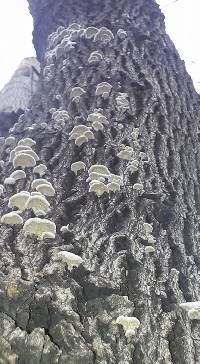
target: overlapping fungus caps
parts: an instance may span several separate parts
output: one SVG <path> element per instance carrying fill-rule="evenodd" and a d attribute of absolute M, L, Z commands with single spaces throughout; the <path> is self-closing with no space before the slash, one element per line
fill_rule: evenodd
<path fill-rule="evenodd" d="M 26 203 L 25 208 L 28 209 L 32 209 L 36 215 L 39 213 L 41 214 L 42 211 L 43 215 L 48 212 L 49 208 L 50 208 L 50 204 L 49 203 L 44 196 L 36 195 L 32 195 L 31 197 L 30 195 Z"/>
<path fill-rule="evenodd" d="M 46 196 L 47 196 L 51 197 L 55 195 L 55 190 L 52 185 L 48 184 L 44 183 L 46 184 L 39 184 L 36 188 L 37 191 Z"/>
<path fill-rule="evenodd" d="M 26 175 L 24 171 L 22 170 L 17 170 L 11 173 L 10 178 L 13 178 L 15 181 L 26 178 Z"/>
<path fill-rule="evenodd" d="M 112 87 L 112 85 L 106 82 L 101 82 L 103 83 L 98 84 L 96 88 L 96 94 L 97 96 L 101 96 L 106 99 L 106 97 L 107 99 L 109 95 Z"/>
<path fill-rule="evenodd" d="M 50 233 L 52 234 L 51 237 L 54 236 L 55 238 L 56 231 L 56 227 L 55 223 L 47 219 L 44 219 L 36 217 L 35 218 L 31 218 L 26 221 L 23 228 L 24 232 L 28 235 L 36 235 L 38 238 L 43 239 L 45 238 L 45 234 L 43 233 Z"/>
<path fill-rule="evenodd" d="M 127 146 L 116 155 L 121 159 L 127 160 L 131 160 L 133 156 L 133 148 L 128 146 Z"/>
<path fill-rule="evenodd" d="M 33 180 L 33 181 L 31 185 L 32 188 L 35 189 L 36 189 L 36 187 L 42 184 L 46 184 L 51 185 L 51 183 L 45 179 L 41 178 L 40 178 Z"/>
<path fill-rule="evenodd" d="M 100 113 L 98 112 L 94 112 L 90 114 L 89 114 L 87 118 L 87 121 L 93 122 L 97 121 L 105 125 L 109 125 L 109 123 L 106 117 Z"/>
<path fill-rule="evenodd" d="M 81 95 L 85 94 L 86 92 L 83 88 L 79 87 L 75 87 L 73 88 L 72 89 L 70 95 L 70 99 L 71 99 L 73 100 L 78 98 L 79 99 Z"/>
<path fill-rule="evenodd" d="M 18 146 L 27 146 L 31 147 L 37 143 L 32 139 L 28 137 L 26 138 L 21 139 L 18 143 Z"/>
<path fill-rule="evenodd" d="M 13 165 L 15 168 L 18 167 L 26 168 L 30 167 L 34 167 L 36 164 L 36 160 L 30 155 L 26 153 L 21 153 L 23 154 L 18 154 L 14 157 L 13 161 Z"/>
<path fill-rule="evenodd" d="M 97 51 L 93 51 L 90 55 L 88 59 L 88 63 L 90 64 L 91 63 L 100 62 L 103 58 L 103 54 L 101 52 Z"/>

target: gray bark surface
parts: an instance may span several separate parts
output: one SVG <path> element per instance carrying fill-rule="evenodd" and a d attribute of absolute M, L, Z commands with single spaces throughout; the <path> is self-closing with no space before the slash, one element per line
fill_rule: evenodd
<path fill-rule="evenodd" d="M 34 19 L 34 42 L 42 67 L 39 90 L 32 99 L 30 107 L 7 134 L 15 137 L 17 141 L 25 137 L 32 137 L 36 142 L 34 149 L 48 169 L 46 176 L 56 190 L 56 196 L 48 198 L 51 208 L 46 218 L 55 222 L 57 229 L 56 239 L 39 240 L 32 236 L 25 236 L 22 227 L 0 224 L 0 363 L 39 364 L 53 363 L 64 364 L 115 364 L 196 364 L 200 363 L 200 326 L 198 320 L 189 320 L 186 313 L 178 305 L 183 302 L 200 300 L 199 256 L 200 216 L 200 159 L 199 136 L 200 99 L 173 44 L 165 32 L 163 16 L 154 0 L 118 0 L 65 0 L 29 0 L 30 9 Z M 75 40 L 76 46 L 64 55 L 53 59 L 51 78 L 47 79 L 44 75 L 47 64 L 47 37 L 60 26 L 66 27 L 75 22 L 85 29 L 89 26 L 106 27 L 112 31 L 115 38 L 105 44 L 80 37 Z M 70 169 L 71 163 L 82 160 L 88 168 L 94 164 L 105 164 L 111 172 L 124 177 L 124 183 L 119 192 L 98 196 L 88 192 L 87 171 L 74 174 Z M 109 121 L 103 132 L 94 132 L 95 139 L 79 147 L 69 140 L 69 133 L 76 124 L 87 124 L 87 115 L 99 108 Z M 143 163 L 138 172 L 132 173 L 127 172 L 128 162 L 117 157 L 122 145 L 133 147 L 133 139 L 131 133 L 135 127 L 140 127 L 139 150 L 146 153 L 149 163 Z M 4 194 L 0 197 L 1 215 L 8 212 L 8 198 L 21 190 L 31 191 L 30 185 L 35 176 L 29 167 L 26 180 L 21 180 L 14 186 L 5 186 Z M 135 335 L 129 340 L 125 337 L 123 328 L 115 322 L 119 315 L 136 316 L 141 324 Z M 63 250 L 69 251 L 82 257 L 84 263 L 70 272 L 65 264 L 56 259 L 56 254 Z M 13 166 L 8 162 L 11 149 L 1 138 L 0 158 L 6 162 L 1 170 L 0 183 L 13 172 Z M 156 239 L 154 254 L 145 254 L 144 249 L 147 242 L 142 238 L 144 222 L 153 224 L 153 235 Z M 113 86 L 108 100 L 95 95 L 96 85 L 106 81 Z M 68 111 L 69 119 L 64 124 L 53 120 L 49 109 L 60 108 Z M 127 93 L 130 106 L 124 113 L 117 108 L 116 98 L 120 93 Z M 82 87 L 86 92 L 77 103 L 70 99 L 71 90 L 77 86 Z M 102 51 L 103 58 L 98 64 L 88 64 L 88 57 L 95 50 Z M 139 197 L 133 188 L 134 183 L 143 183 L 145 193 Z M 120 39 L 116 33 L 120 28 L 127 32 L 125 39 Z M 28 210 L 23 215 L 24 221 L 35 215 Z M 70 224 L 70 232 L 61 233 L 60 228 Z"/>

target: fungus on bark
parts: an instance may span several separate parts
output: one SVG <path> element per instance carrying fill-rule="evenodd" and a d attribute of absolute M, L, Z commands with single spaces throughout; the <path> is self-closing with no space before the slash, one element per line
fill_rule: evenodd
<path fill-rule="evenodd" d="M 41 213 L 41 211 L 45 214 L 47 213 L 50 207 L 50 205 L 48 201 L 47 201 L 45 197 L 38 195 L 33 195 L 35 196 L 30 196 L 27 201 L 25 207 L 27 209 L 31 209 L 33 210 L 35 214 L 40 213 Z"/>
<path fill-rule="evenodd" d="M 1 223 L 8 225 L 18 225 L 23 224 L 23 219 L 18 213 L 14 212 L 8 212 L 10 213 L 4 214 L 1 218 Z"/>
<path fill-rule="evenodd" d="M 44 183 L 46 184 L 41 184 L 36 187 L 36 190 L 42 194 L 46 196 L 47 196 L 51 197 L 55 195 L 55 189 L 49 184 L 48 184 Z"/>
<path fill-rule="evenodd" d="M 40 164 L 36 166 L 35 166 L 33 170 L 33 173 L 39 174 L 41 178 L 46 172 L 47 170 L 47 168 L 44 164 Z"/>
<path fill-rule="evenodd" d="M 75 162 L 71 164 L 71 171 L 73 171 L 77 176 L 77 172 L 81 170 L 85 170 L 86 168 L 86 166 L 84 162 L 80 161 L 76 162 Z"/>
<path fill-rule="evenodd" d="M 18 146 L 27 146 L 31 147 L 37 143 L 32 139 L 27 137 L 27 138 L 22 139 L 18 142 Z"/>
<path fill-rule="evenodd" d="M 36 165 L 36 161 L 31 155 L 24 153 L 20 154 L 18 154 L 14 157 L 13 161 L 13 165 L 15 168 L 18 167 L 26 168 L 33 167 Z"/>
<path fill-rule="evenodd" d="M 56 227 L 55 223 L 47 219 L 44 219 L 37 217 L 34 218 L 31 218 L 26 221 L 23 228 L 25 234 L 30 235 L 35 235 L 42 240 L 42 236 L 44 239 L 44 233 L 50 233 L 54 235 L 55 238 L 56 231 Z"/>
<path fill-rule="evenodd" d="M 65 263 L 67 263 L 68 269 L 70 272 L 74 267 L 78 267 L 83 261 L 83 259 L 81 257 L 70 252 L 65 251 L 61 251 L 56 255 Z"/>
<path fill-rule="evenodd" d="M 16 207 L 22 211 L 24 211 L 26 208 L 26 204 L 30 196 L 29 192 L 25 191 L 21 191 L 21 192 L 15 194 L 9 198 L 8 207 L 12 208 Z"/>

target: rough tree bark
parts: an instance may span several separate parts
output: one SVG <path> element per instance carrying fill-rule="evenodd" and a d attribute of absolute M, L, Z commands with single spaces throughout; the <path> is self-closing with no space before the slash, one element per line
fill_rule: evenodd
<path fill-rule="evenodd" d="M 0 226 L 0 363 L 36 364 L 40 363 L 79 364 L 99 363 L 184 364 L 200 363 L 200 348 L 199 321 L 189 319 L 179 306 L 180 302 L 200 300 L 199 262 L 200 204 L 200 157 L 199 138 L 200 100 L 174 46 L 165 32 L 163 16 L 154 0 L 28 0 L 34 20 L 34 42 L 42 68 L 39 90 L 32 100 L 30 107 L 8 133 L 18 140 L 24 137 L 32 137 L 36 142 L 34 149 L 48 169 L 46 176 L 56 190 L 56 196 L 48 198 L 52 208 L 46 217 L 57 224 L 56 239 L 39 240 L 33 236 L 25 236 L 22 227 Z M 89 26 L 106 27 L 112 31 L 114 38 L 105 43 L 79 36 L 74 40 L 77 44 L 64 55 L 49 57 L 45 50 L 48 44 L 47 37 L 60 26 L 66 28 L 75 21 L 84 29 Z M 94 164 L 105 164 L 111 172 L 124 177 L 124 183 L 119 192 L 104 194 L 99 198 L 93 193 L 88 192 L 87 170 L 76 175 L 70 170 L 71 163 L 82 160 L 88 168 Z M 69 133 L 76 124 L 88 124 L 87 115 L 99 108 L 109 121 L 103 132 L 94 130 L 95 138 L 79 147 L 69 140 Z M 138 171 L 133 173 L 127 171 L 128 163 L 117 156 L 123 144 L 146 153 L 149 162 L 142 162 Z M 22 190 L 30 191 L 30 184 L 34 177 L 31 167 L 27 172 L 27 178 L 18 182 L 14 187 L 7 185 L 1 198 L 1 215 L 8 212 L 8 199 L 12 194 Z M 115 322 L 119 315 L 136 316 L 142 325 L 130 339 L 126 338 L 122 327 Z M 70 272 L 65 264 L 56 258 L 56 254 L 63 250 L 70 251 L 82 257 L 84 263 Z M 144 254 L 147 242 L 143 237 L 143 223 L 152 223 L 155 240 L 155 254 Z M 5 163 L 1 172 L 1 184 L 14 169 L 8 161 L 11 147 L 2 143 L 0 148 L 1 158 Z M 113 85 L 109 98 L 104 99 L 95 95 L 96 86 L 103 81 Z M 68 111 L 69 119 L 65 123 L 53 120 L 50 111 L 51 107 Z M 119 93 L 128 93 L 129 110 L 122 110 L 117 106 L 116 99 Z M 70 99 L 71 89 L 77 86 L 82 87 L 86 92 L 77 103 Z M 87 63 L 91 52 L 99 50 L 104 56 L 98 63 Z M 140 196 L 132 188 L 136 182 L 144 185 L 144 194 Z M 135 127 L 139 128 L 139 145 L 133 141 L 131 133 Z M 35 215 L 28 210 L 23 216 L 25 220 Z M 70 231 L 60 232 L 61 227 L 69 224 Z M 51 64 L 50 76 L 43 70 Z"/>

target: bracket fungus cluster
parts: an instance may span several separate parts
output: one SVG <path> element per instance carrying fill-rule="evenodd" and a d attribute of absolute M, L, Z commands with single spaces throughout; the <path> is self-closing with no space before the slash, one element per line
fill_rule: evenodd
<path fill-rule="evenodd" d="M 58 122 L 61 123 L 63 122 L 64 123 L 69 120 L 69 115 L 67 111 L 65 110 L 55 110 L 54 112 L 53 110 L 52 117 L 53 120 Z"/>
<path fill-rule="evenodd" d="M 92 132 L 90 127 L 88 127 L 85 125 L 80 124 L 80 125 L 74 127 L 70 133 L 68 134 L 70 135 L 69 140 L 75 140 L 75 144 L 78 146 L 81 146 L 82 144 L 86 143 L 90 140 L 94 139 L 94 135 Z"/>
<path fill-rule="evenodd" d="M 89 192 L 93 192 L 99 197 L 105 193 L 120 191 L 120 187 L 123 183 L 123 181 L 122 177 L 111 173 L 107 167 L 103 165 L 93 165 L 89 168 L 88 172 L 89 176 L 87 180 L 88 183 L 89 181 Z"/>
<path fill-rule="evenodd" d="M 9 198 L 8 205 L 9 209 L 19 209 L 16 211 L 12 211 L 6 214 L 1 217 L 1 223 L 8 225 L 18 225 L 23 224 L 23 218 L 21 215 L 27 210 L 32 210 L 37 217 L 36 218 L 28 219 L 25 223 L 23 228 L 26 233 L 36 235 L 39 239 L 55 238 L 56 228 L 55 224 L 49 220 L 40 218 L 37 216 L 44 216 L 50 211 L 50 205 L 45 196 L 50 197 L 55 196 L 55 191 L 50 182 L 43 178 L 37 178 L 32 181 L 31 188 L 37 190 L 32 192 L 26 191 L 21 191 L 14 194 Z M 32 148 L 37 143 L 32 139 L 27 137 L 20 140 L 18 143 L 10 153 L 10 157 L 9 162 L 12 162 L 14 168 L 32 168 L 33 166 L 32 172 L 39 175 L 41 177 L 46 173 L 47 167 L 43 164 L 36 165 L 40 158 Z M 15 169 L 4 181 L 4 185 L 10 184 L 15 185 L 20 179 L 26 179 L 27 175 L 23 169 Z M 2 188 L 2 193 L 4 192 L 4 188 Z M 12 145 L 15 141 L 13 138 Z M 9 144 L 10 146 L 11 141 L 10 139 Z"/>

